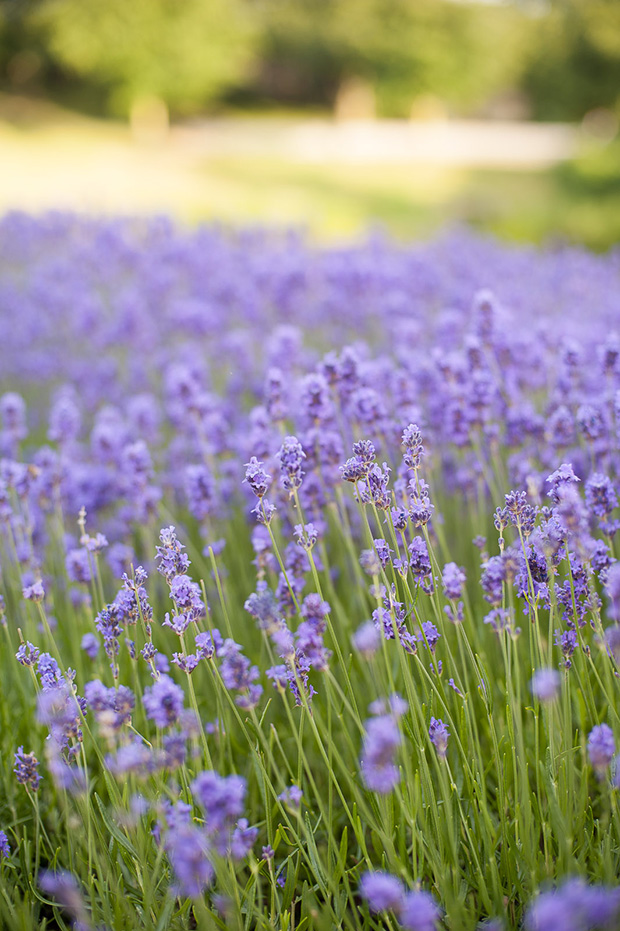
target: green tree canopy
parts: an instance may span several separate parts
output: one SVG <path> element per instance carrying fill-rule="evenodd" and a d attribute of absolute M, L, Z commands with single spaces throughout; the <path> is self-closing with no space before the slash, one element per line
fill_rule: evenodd
<path fill-rule="evenodd" d="M 524 71 L 524 84 L 533 103 L 535 114 L 541 118 L 560 119 L 577 119 L 596 107 L 620 108 L 620 2 L 616 0 L 563 0 L 552 5 L 546 15 L 539 18 Z"/>
<path fill-rule="evenodd" d="M 33 25 L 46 33 L 51 55 L 60 65 L 79 76 L 96 82 L 108 89 L 111 105 L 117 111 L 127 111 L 135 100 L 147 96 L 159 97 L 178 113 L 191 112 L 219 95 L 242 78 L 251 58 L 254 31 L 247 5 L 238 0 L 45 0 L 32 15 Z"/>
<path fill-rule="evenodd" d="M 279 68 L 284 78 L 297 77 L 291 84 L 293 92 L 333 95 L 340 81 L 352 76 L 366 79 L 376 90 L 380 111 L 394 115 L 407 115 L 415 97 L 421 94 L 434 94 L 462 109 L 479 104 L 492 93 L 512 84 L 519 72 L 527 30 L 526 18 L 517 9 L 473 4 L 458 4 L 444 0 L 281 0 L 264 0 L 262 7 L 263 54 L 272 71 Z M 498 46 L 504 53 L 497 56 Z"/>

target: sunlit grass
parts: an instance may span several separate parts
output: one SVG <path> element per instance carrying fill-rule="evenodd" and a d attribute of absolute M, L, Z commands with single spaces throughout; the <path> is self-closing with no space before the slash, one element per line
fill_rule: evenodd
<path fill-rule="evenodd" d="M 304 226 L 319 241 L 354 237 L 372 225 L 381 226 L 399 238 L 424 237 L 444 224 L 465 223 L 510 239 L 540 241 L 552 238 L 565 238 L 603 249 L 614 243 L 620 234 L 620 193 L 576 188 L 564 170 L 479 170 L 424 164 L 310 164 L 283 158 L 256 157 L 242 151 L 230 157 L 208 153 L 208 140 L 198 147 L 176 128 L 160 143 L 138 144 L 124 124 L 84 118 L 63 111 L 31 109 L 23 116 L 0 106 L 0 170 L 6 182 L 0 186 L 0 212 L 15 208 L 36 212 L 56 208 L 102 213 L 145 214 L 165 211 L 190 224 L 206 221 Z"/>

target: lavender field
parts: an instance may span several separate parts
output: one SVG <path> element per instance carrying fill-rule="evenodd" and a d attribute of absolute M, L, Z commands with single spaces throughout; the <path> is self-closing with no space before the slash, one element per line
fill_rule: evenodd
<path fill-rule="evenodd" d="M 375 233 L 358 245 L 318 248 L 293 231 L 176 228 L 170 220 L 96 220 L 54 212 L 35 219 L 15 212 L 0 220 L 0 576 L 1 664 L 0 925 L 9 929 L 280 929 L 286 931 L 349 929 L 582 931 L 620 928 L 620 572 L 616 534 L 620 524 L 620 251 L 597 256 L 575 247 L 516 248 L 457 229 L 425 244 L 401 245 Z"/>

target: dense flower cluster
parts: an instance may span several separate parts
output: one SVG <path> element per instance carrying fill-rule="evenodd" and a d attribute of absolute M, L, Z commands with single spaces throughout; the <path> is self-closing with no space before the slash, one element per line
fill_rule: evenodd
<path fill-rule="evenodd" d="M 618 890 L 602 885 L 618 872 L 620 762 L 616 747 L 620 652 L 620 367 L 618 254 L 598 258 L 570 248 L 509 249 L 458 231 L 425 245 L 398 246 L 376 236 L 357 246 L 319 249 L 285 233 L 175 230 L 168 222 L 83 220 L 55 213 L 36 221 L 14 213 L 0 222 L 0 311 L 7 321 L 0 344 L 0 614 L 24 713 L 11 743 L 20 805 L 45 799 L 52 814 L 35 828 L 51 870 L 39 873 L 40 888 L 77 928 L 103 927 L 106 912 L 94 919 L 105 857 L 121 870 L 133 912 L 124 922 L 148 921 L 269 927 L 292 922 L 352 928 L 387 911 L 404 929 L 471 928 L 506 911 L 512 926 L 526 929 L 612 927 L 620 912 Z M 46 829 L 56 826 L 55 792 L 67 827 L 87 811 L 70 874 Z M 19 846 L 28 818 L 9 801 L 11 833 Z M 8 835 L 0 830 L 0 869 L 13 869 Z M 32 877 L 18 895 L 31 898 Z"/>

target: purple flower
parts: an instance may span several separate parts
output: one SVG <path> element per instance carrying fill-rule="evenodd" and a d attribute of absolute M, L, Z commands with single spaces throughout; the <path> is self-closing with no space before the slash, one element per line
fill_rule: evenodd
<path fill-rule="evenodd" d="M 145 689 L 144 693 L 143 702 L 148 718 L 154 721 L 157 727 L 165 728 L 177 722 L 183 708 L 184 695 L 183 690 L 166 675 L 161 675 L 154 685 Z"/>
<path fill-rule="evenodd" d="M 571 662 L 571 658 L 577 646 L 577 635 L 575 631 L 570 629 L 563 632 L 559 630 L 555 630 L 555 644 L 560 647 L 565 660 L 564 664 L 566 668 L 570 668 L 572 664 Z"/>
<path fill-rule="evenodd" d="M 43 690 L 54 689 L 66 682 L 64 677 L 56 660 L 48 653 L 42 653 L 38 656 L 37 663 L 37 670 Z"/>
<path fill-rule="evenodd" d="M 74 582 L 85 584 L 91 581 L 92 576 L 88 551 L 84 548 L 79 548 L 75 549 L 71 549 L 67 554 L 65 562 L 67 574 L 70 580 Z"/>
<path fill-rule="evenodd" d="M 81 537 L 80 542 L 86 549 L 89 552 L 97 555 L 109 546 L 107 538 L 103 534 L 98 532 L 93 538 L 87 534 Z"/>
<path fill-rule="evenodd" d="M 328 665 L 328 661 L 331 654 L 324 646 L 323 639 L 327 624 L 326 619 L 330 610 L 330 605 L 321 599 L 318 594 L 312 593 L 305 597 L 300 609 L 300 613 L 304 620 L 300 623 L 296 632 L 296 648 L 299 653 L 304 655 L 310 665 L 319 670 L 325 670 Z"/>
<path fill-rule="evenodd" d="M 521 529 L 525 537 L 529 536 L 533 530 L 538 509 L 528 503 L 526 492 L 520 491 L 512 491 L 505 495 L 505 506 L 502 512 L 513 525 Z"/>
<path fill-rule="evenodd" d="M 503 586 L 506 581 L 506 566 L 504 557 L 500 556 L 492 556 L 483 565 L 483 571 L 481 579 L 481 585 L 484 593 L 484 597 L 494 608 L 498 608 L 502 604 Z"/>
<path fill-rule="evenodd" d="M 10 451 L 11 455 L 14 455 L 14 448 L 19 441 L 25 438 L 27 434 L 26 419 L 26 405 L 22 397 L 18 394 L 14 392 L 7 392 L 0 399 L 0 412 L 3 422 L 4 434 L 9 441 Z"/>
<path fill-rule="evenodd" d="M 265 630 L 269 633 L 275 630 L 280 624 L 282 620 L 282 616 L 275 597 L 272 591 L 266 587 L 266 582 L 259 583 L 260 586 L 257 591 L 251 594 L 246 601 L 244 607 L 249 614 L 256 619 L 259 629 Z"/>
<path fill-rule="evenodd" d="M 614 625 L 606 629 L 605 634 L 605 640 L 609 653 L 613 656 L 617 663 L 620 662 L 620 626 Z"/>
<path fill-rule="evenodd" d="M 50 412 L 48 438 L 55 442 L 69 445 L 75 440 L 79 432 L 81 424 L 81 414 L 71 391 L 66 389 L 57 396 Z"/>
<path fill-rule="evenodd" d="M 107 655 L 112 661 L 110 665 L 116 676 L 118 672 L 116 661 L 119 651 L 119 639 L 122 633 L 122 629 L 119 618 L 121 612 L 117 604 L 109 604 L 102 609 L 95 619 L 95 625 L 98 631 L 102 634 L 104 642 L 104 649 Z"/>
<path fill-rule="evenodd" d="M 607 476 L 601 473 L 595 473 L 588 478 L 585 487 L 585 494 L 586 504 L 591 513 L 600 518 L 606 517 L 618 506 L 618 502 L 615 490 L 611 481 Z"/>
<path fill-rule="evenodd" d="M 211 846 L 206 832 L 191 824 L 183 824 L 168 833 L 165 846 L 176 878 L 174 890 L 177 895 L 189 898 L 197 898 L 201 897 L 214 878 L 214 871 L 211 861 Z"/>
<path fill-rule="evenodd" d="M 358 628 L 351 638 L 354 648 L 366 658 L 370 658 L 379 649 L 381 640 L 379 632 L 375 625 L 372 621 L 367 621 Z"/>
<path fill-rule="evenodd" d="M 172 662 L 180 668 L 184 672 L 189 675 L 195 670 L 203 658 L 203 654 L 199 652 L 195 654 L 187 654 L 176 652 L 173 653 Z"/>
<path fill-rule="evenodd" d="M 613 732 L 609 726 L 604 723 L 593 728 L 588 737 L 588 742 L 587 746 L 590 762 L 594 769 L 599 775 L 603 774 L 612 761 L 615 751 L 615 742 Z"/>
<path fill-rule="evenodd" d="M 441 916 L 441 910 L 431 894 L 423 890 L 407 892 L 399 912 L 399 920 L 403 928 L 407 931 L 434 931 Z"/>
<path fill-rule="evenodd" d="M 353 483 L 360 481 L 367 476 L 369 465 L 357 456 L 353 456 L 346 460 L 344 464 L 339 467 L 343 480 Z"/>
<path fill-rule="evenodd" d="M 170 583 L 170 597 L 174 602 L 177 612 L 171 617 L 168 613 L 162 625 L 172 627 L 178 634 L 182 634 L 192 621 L 196 621 L 205 614 L 205 607 L 201 598 L 201 591 L 199 585 L 191 580 L 186 574 L 173 576 Z"/>
<path fill-rule="evenodd" d="M 174 577 L 171 583 L 170 597 L 176 604 L 179 609 L 196 617 L 205 611 L 200 596 L 200 587 L 186 575 L 182 574 Z"/>
<path fill-rule="evenodd" d="M 249 853 L 253 846 L 258 835 L 258 828 L 248 826 L 248 822 L 246 818 L 241 818 L 238 823 L 232 834 L 230 845 L 230 855 L 235 860 L 241 860 Z"/>
<path fill-rule="evenodd" d="M 62 750 L 67 749 L 71 741 L 81 740 L 82 734 L 80 726 L 81 720 L 81 715 L 86 709 L 85 703 L 79 704 L 71 689 L 63 680 L 47 687 L 43 685 L 43 690 L 38 696 L 37 717 L 40 723 L 46 724 L 49 728 L 51 737 L 57 747 Z"/>
<path fill-rule="evenodd" d="M 392 693 L 389 697 L 387 701 L 382 698 L 378 699 L 370 704 L 369 710 L 372 715 L 383 715 L 387 713 L 391 713 L 395 719 L 398 719 L 408 712 L 408 702 L 401 697 L 398 693 Z"/>
<path fill-rule="evenodd" d="M 178 768 L 185 764 L 187 753 L 186 742 L 186 738 L 184 734 L 169 734 L 164 737 L 163 742 L 163 748 L 164 750 L 163 763 L 166 769 L 173 770 Z"/>
<path fill-rule="evenodd" d="M 237 775 L 223 777 L 213 771 L 201 773 L 191 784 L 191 790 L 204 812 L 207 833 L 217 851 L 221 854 L 226 854 L 230 846 L 233 829 L 238 820 L 242 816 L 246 792 L 246 780 Z"/>
<path fill-rule="evenodd" d="M 189 558 L 184 552 L 185 547 L 177 538 L 174 525 L 160 530 L 160 539 L 161 546 L 156 546 L 156 558 L 158 562 L 158 570 L 165 578 L 169 585 L 176 576 L 185 574 L 190 564 Z"/>
<path fill-rule="evenodd" d="M 257 521 L 260 525 L 269 526 L 277 509 L 275 506 L 270 503 L 266 497 L 260 499 L 256 506 L 252 509 L 251 513 L 255 515 Z"/>
<path fill-rule="evenodd" d="M 187 466 L 185 470 L 185 489 L 190 512 L 199 521 L 205 520 L 211 513 L 213 508 L 215 492 L 215 484 L 211 474 L 204 464 Z"/>
<path fill-rule="evenodd" d="M 559 672 L 554 669 L 542 668 L 535 671 L 530 683 L 530 688 L 532 693 L 539 701 L 546 702 L 551 701 L 557 696 L 561 683 L 561 677 Z"/>
<path fill-rule="evenodd" d="M 137 737 L 133 742 L 124 745 L 119 748 L 114 756 L 108 755 L 105 761 L 107 768 L 119 778 L 129 773 L 133 773 L 139 777 L 146 778 L 154 769 L 154 760 L 151 750 Z"/>
<path fill-rule="evenodd" d="M 361 757 L 361 770 L 363 779 L 367 787 L 372 790 L 384 794 L 391 792 L 400 781 L 400 773 L 395 761 L 398 748 L 403 741 L 397 724 L 392 714 L 369 719 L 366 723 L 366 732 L 363 743 Z"/>
<path fill-rule="evenodd" d="M 550 487 L 549 496 L 557 504 L 560 499 L 560 490 L 577 484 L 580 480 L 575 474 L 571 463 L 564 463 L 554 472 L 548 476 L 547 481 Z"/>
<path fill-rule="evenodd" d="M 88 656 L 92 660 L 96 659 L 97 654 L 99 650 L 100 642 L 94 633 L 87 633 L 82 637 L 81 644 L 81 648 Z"/>
<path fill-rule="evenodd" d="M 363 873 L 360 883 L 360 894 L 368 903 L 371 912 L 379 912 L 391 909 L 398 913 L 403 906 L 405 897 L 403 884 L 395 877 L 385 872 L 376 871 Z"/>
<path fill-rule="evenodd" d="M 281 482 L 284 489 L 288 491 L 291 498 L 294 493 L 301 485 L 304 472 L 301 467 L 302 463 L 306 456 L 300 443 L 295 436 L 286 436 L 277 457 L 281 468 Z"/>
<path fill-rule="evenodd" d="M 214 629 L 211 631 L 197 634 L 195 638 L 195 643 L 198 650 L 204 658 L 211 658 L 224 644 L 218 629 Z"/>
<path fill-rule="evenodd" d="M 378 559 L 381 567 L 384 568 L 388 565 L 390 558 L 391 550 L 385 540 L 378 538 L 373 541 L 376 555 L 372 562 L 370 556 L 364 558 L 364 554 L 360 560 L 363 568 L 371 575 L 379 574 L 376 564 L 376 559 Z M 361 562 L 363 557 L 365 562 Z"/>
<path fill-rule="evenodd" d="M 610 927 L 613 920 L 617 919 L 620 908 L 620 889 L 603 886 L 588 886 L 581 878 L 567 879 L 560 887 L 540 894 L 527 910 L 525 924 L 526 931 L 549 931 L 556 928 L 560 931 L 581 931 L 596 927 Z"/>
<path fill-rule="evenodd" d="M 170 668 L 170 664 L 168 658 L 165 654 L 159 652 L 155 652 L 153 658 L 153 662 L 155 669 L 158 673 L 165 673 L 169 672 Z"/>
<path fill-rule="evenodd" d="M 445 565 L 442 575 L 443 581 L 444 593 L 448 599 L 455 600 L 461 599 L 463 592 L 463 587 L 466 581 L 466 576 L 464 570 L 455 563 L 451 562 Z"/>
<path fill-rule="evenodd" d="M 85 697 L 89 707 L 92 711 L 96 721 L 101 725 L 108 734 L 116 733 L 124 724 L 130 723 L 132 714 L 135 704 L 135 697 L 130 689 L 122 685 L 117 688 L 106 688 L 100 680 L 93 680 L 85 684 Z"/>
<path fill-rule="evenodd" d="M 20 746 L 15 754 L 15 762 L 14 771 L 18 783 L 30 787 L 33 791 L 37 791 L 41 778 L 38 772 L 39 762 L 33 752 L 25 754 L 23 750 L 23 746 Z"/>
<path fill-rule="evenodd" d="M 431 653 L 435 653 L 436 646 L 441 636 L 435 625 L 431 622 L 423 622 L 421 626 L 421 632 L 418 636 L 418 641 L 426 643 Z"/>
<path fill-rule="evenodd" d="M 436 748 L 438 757 L 443 760 L 447 758 L 447 752 L 449 733 L 447 726 L 439 719 L 432 717 L 429 729 L 429 734 L 431 741 Z"/>
<path fill-rule="evenodd" d="M 608 568 L 605 579 L 605 590 L 610 602 L 609 612 L 610 616 L 620 623 L 620 562 L 615 562 Z"/>
<path fill-rule="evenodd" d="M 259 460 L 254 455 L 246 465 L 245 481 L 250 487 L 256 496 L 261 499 L 265 496 L 271 483 L 271 478 L 267 472 L 263 469 L 263 463 L 258 461 Z"/>
<path fill-rule="evenodd" d="M 299 809 L 303 795 L 302 791 L 298 786 L 293 784 L 285 789 L 278 797 L 278 799 L 295 810 Z"/>
<path fill-rule="evenodd" d="M 142 566 L 138 566 L 135 570 L 131 579 L 126 573 L 122 574 L 123 587 L 118 593 L 114 602 L 114 606 L 119 622 L 126 626 L 140 623 L 144 623 L 148 634 L 150 630 L 150 623 L 154 612 L 148 601 L 147 591 L 144 585 L 148 577 Z"/>
<path fill-rule="evenodd" d="M 39 602 L 43 601 L 45 595 L 45 591 L 42 583 L 40 580 L 35 582 L 31 585 L 23 588 L 22 592 L 24 599 Z"/>
<path fill-rule="evenodd" d="M 7 835 L 4 830 L 0 830 L 0 859 L 8 857 L 10 854 L 10 847 Z"/>
<path fill-rule="evenodd" d="M 84 927 L 89 927 L 90 923 L 88 913 L 83 898 L 79 882 L 73 874 L 65 870 L 55 871 L 43 870 L 39 876 L 39 884 L 44 893 L 54 898 L 62 908 L 67 910 L 75 922 Z"/>
<path fill-rule="evenodd" d="M 424 453 L 424 447 L 422 444 L 422 435 L 419 427 L 415 424 L 410 424 L 404 431 L 402 435 L 402 443 L 405 448 L 404 461 L 408 468 L 416 470 L 419 466 L 421 457 Z"/>
<path fill-rule="evenodd" d="M 20 645 L 16 654 L 17 661 L 24 666 L 29 667 L 34 667 L 37 663 L 38 659 L 40 655 L 40 651 L 31 643 L 28 641 Z"/>

